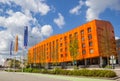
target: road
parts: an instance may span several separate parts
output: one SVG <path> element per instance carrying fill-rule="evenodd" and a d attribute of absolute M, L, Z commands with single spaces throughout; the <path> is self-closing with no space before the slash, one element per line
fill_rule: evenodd
<path fill-rule="evenodd" d="M 74 77 L 67 76 L 53 75 L 43 74 L 39 74 L 35 73 L 37 74 L 33 73 L 24 73 L 10 72 L 0 71 L 0 81 L 116 81 L 114 80 L 110 80 L 102 79 L 88 78 Z"/>

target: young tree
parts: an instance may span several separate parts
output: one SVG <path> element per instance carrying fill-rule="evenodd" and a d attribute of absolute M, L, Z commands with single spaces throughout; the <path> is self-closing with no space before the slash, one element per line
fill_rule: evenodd
<path fill-rule="evenodd" d="M 74 38 L 70 39 L 70 43 L 69 47 L 71 58 L 72 56 L 73 66 L 75 66 L 76 58 L 77 60 L 78 50 L 78 41 L 76 37 L 72 37 Z"/>

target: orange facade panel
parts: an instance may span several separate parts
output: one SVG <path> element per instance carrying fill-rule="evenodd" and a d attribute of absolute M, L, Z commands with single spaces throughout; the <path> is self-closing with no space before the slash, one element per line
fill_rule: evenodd
<path fill-rule="evenodd" d="M 101 44 L 101 43 L 107 41 L 113 40 L 113 46 L 109 47 L 110 49 L 114 49 L 114 43 L 115 39 L 114 34 L 114 30 L 111 24 L 107 21 L 98 20 L 94 20 L 92 21 L 77 27 L 72 30 L 69 31 L 62 34 L 60 34 L 52 36 L 30 48 L 28 54 L 29 63 L 50 63 L 63 62 L 67 62 L 72 61 L 73 58 L 71 57 L 70 50 L 70 44 L 72 37 L 75 37 L 78 41 L 78 50 L 76 59 L 79 60 L 81 60 L 89 58 L 93 58 L 101 56 L 104 54 L 105 55 L 103 51 L 106 50 L 102 47 L 106 47 Z M 108 39 L 105 39 L 106 38 Z M 104 49 L 101 49 L 102 48 Z"/>

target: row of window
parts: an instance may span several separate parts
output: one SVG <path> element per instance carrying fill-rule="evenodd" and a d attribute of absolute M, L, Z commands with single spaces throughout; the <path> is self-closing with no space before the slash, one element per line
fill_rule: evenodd
<path fill-rule="evenodd" d="M 88 34 L 89 33 L 92 31 L 90 27 L 87 29 Z M 84 35 L 84 30 L 81 30 L 81 35 Z"/>
<path fill-rule="evenodd" d="M 89 47 L 92 47 L 93 46 L 93 42 L 91 41 L 89 41 Z M 84 48 L 86 47 L 86 44 L 84 43 L 83 42 L 81 46 L 83 47 L 81 48 Z M 40 48 L 43 50 L 44 48 L 44 51 L 48 50 L 48 46 L 46 49 L 46 47 L 42 48 L 44 47 Z M 52 50 L 56 49 L 53 45 L 53 47 L 50 46 L 50 50 L 51 50 L 54 49 Z M 37 48 L 38 49 L 36 49 L 36 48 L 32 50 L 41 50 Z M 62 43 L 60 43 L 60 47 L 62 47 Z M 65 43 L 65 46 L 67 47 L 67 43 Z M 58 49 L 58 48 L 57 47 L 57 49 Z M 61 50 L 60 49 L 60 51 L 61 51 Z M 66 49 L 67 49 L 67 48 L 66 48 Z"/>
<path fill-rule="evenodd" d="M 90 54 L 93 54 L 94 52 L 93 48 L 90 48 L 89 51 Z M 84 48 L 82 51 L 82 54 L 86 54 L 86 50 Z"/>
<path fill-rule="evenodd" d="M 94 52 L 93 48 L 90 48 L 89 51 L 90 54 L 93 54 Z M 84 50 L 86 49 L 82 50 L 82 54 L 86 54 L 86 50 Z M 61 59 L 63 56 L 63 54 L 61 54 Z M 65 57 L 67 57 L 67 54 L 65 54 Z M 62 50 L 61 49 L 61 51 L 62 51 Z"/>
<path fill-rule="evenodd" d="M 56 41 L 52 41 L 52 42 L 46 44 L 46 45 L 44 44 L 43 46 L 45 47 L 47 44 L 48 47 L 48 45 L 52 46 L 50 45 L 54 46 L 55 42 Z M 90 34 L 88 34 L 88 39 L 91 40 L 92 39 L 92 35 Z M 85 40 L 84 36 L 81 37 L 82 41 L 86 41 Z M 67 36 L 64 37 L 65 42 L 67 42 L 66 39 L 67 41 Z M 69 36 L 70 40 L 72 38 L 72 34 L 70 34 Z M 91 28 L 88 28 L 88 32 L 91 32 Z M 81 30 L 81 34 L 84 34 L 84 30 Z M 75 35 L 76 36 L 79 34 L 76 32 Z M 58 39 L 57 38 L 56 43 L 58 43 Z M 62 38 L 60 38 L 60 41 L 62 41 Z M 61 48 L 62 44 L 62 42 L 60 45 Z"/>
<path fill-rule="evenodd" d="M 93 46 L 93 42 L 91 40 L 89 43 L 89 47 Z M 82 43 L 82 48 L 85 48 L 86 47 L 85 43 Z"/>
<path fill-rule="evenodd" d="M 90 33 L 88 36 L 88 39 L 92 39 L 92 35 Z M 88 31 L 89 34 L 92 30 L 91 29 L 91 28 L 88 28 L 87 32 Z M 84 34 L 84 30 L 81 30 L 81 35 L 83 36 Z M 77 37 L 78 35 L 77 31 L 76 33 L 75 31 L 74 36 Z M 72 39 L 72 34 L 70 34 L 69 37 L 69 39 Z M 65 41 L 67 38 L 67 36 L 65 36 L 64 39 Z M 62 38 L 60 38 L 60 41 L 62 41 Z M 83 39 L 84 39 L 85 38 L 83 38 Z"/>

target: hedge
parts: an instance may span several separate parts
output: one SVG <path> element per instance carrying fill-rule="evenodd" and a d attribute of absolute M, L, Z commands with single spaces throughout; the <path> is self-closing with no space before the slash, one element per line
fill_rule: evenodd
<path fill-rule="evenodd" d="M 98 77 L 106 77 L 110 78 L 115 77 L 117 76 L 115 72 L 110 70 L 92 70 L 86 69 L 76 70 L 78 69 L 74 70 L 65 70 L 57 68 L 52 70 L 44 69 L 39 69 L 25 68 L 24 71 L 25 72 L 39 73 L 48 74 L 53 74 L 62 75 L 66 75 L 79 76 L 85 76 Z"/>

